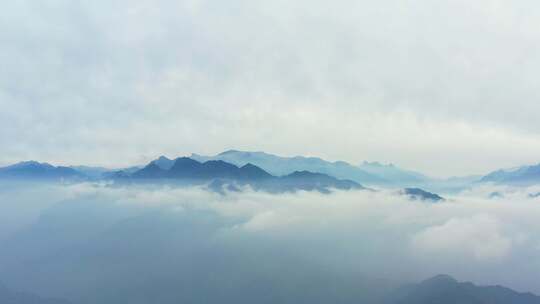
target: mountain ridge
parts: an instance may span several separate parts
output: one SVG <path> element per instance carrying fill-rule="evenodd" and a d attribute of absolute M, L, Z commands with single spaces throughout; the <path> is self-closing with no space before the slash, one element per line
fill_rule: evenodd
<path fill-rule="evenodd" d="M 174 162 L 170 169 L 166 170 L 159 166 L 156 161 L 151 161 L 148 165 L 132 174 L 122 175 L 116 177 L 122 180 L 136 180 L 147 181 L 170 180 L 199 181 L 212 181 L 211 186 L 212 189 L 221 192 L 227 181 L 236 183 L 240 185 L 249 185 L 256 189 L 268 190 L 274 192 L 301 190 L 317 190 L 323 192 L 329 192 L 329 188 L 344 189 L 365 189 L 361 184 L 348 180 L 343 180 L 321 173 L 317 173 L 306 171 L 296 171 L 290 174 L 281 176 L 274 176 L 258 166 L 248 163 L 240 167 L 230 163 L 220 160 L 211 160 L 202 162 L 186 157 L 179 157 Z"/>
<path fill-rule="evenodd" d="M 265 170 L 274 175 L 283 175 L 298 171 L 305 170 L 327 174 L 342 179 L 346 179 L 353 180 L 359 183 L 369 185 L 400 185 L 404 183 L 423 182 L 430 180 L 423 174 L 401 169 L 394 165 L 382 167 L 377 167 L 370 163 L 365 162 L 359 166 L 355 166 L 345 161 L 327 161 L 318 157 L 310 157 L 302 156 L 284 157 L 260 151 L 255 152 L 235 150 L 228 150 L 213 156 L 206 156 L 193 153 L 190 157 L 199 161 L 214 160 L 218 159 L 230 162 L 236 165 L 242 165 L 249 162 L 260 167 Z"/>
<path fill-rule="evenodd" d="M 42 163 L 35 161 L 24 161 L 15 164 L 0 168 L 0 178 L 29 179 L 49 179 L 78 178 L 84 178 L 85 176 L 81 173 L 73 168 L 62 166 L 54 166 L 48 163 Z"/>
<path fill-rule="evenodd" d="M 480 179 L 480 182 L 486 183 L 489 182 L 503 184 L 521 184 L 526 185 L 540 183 L 540 164 L 536 164 L 534 165 L 527 165 L 519 167 L 508 169 L 500 169 L 487 174 Z"/>
<path fill-rule="evenodd" d="M 460 282 L 451 276 L 445 275 L 438 275 L 416 284 L 411 284 L 397 289 L 384 304 L 434 304 L 432 303 L 442 304 L 540 304 L 540 297 L 531 293 L 521 293 L 508 288 L 497 285 L 495 286 L 478 286 L 469 282 Z"/>

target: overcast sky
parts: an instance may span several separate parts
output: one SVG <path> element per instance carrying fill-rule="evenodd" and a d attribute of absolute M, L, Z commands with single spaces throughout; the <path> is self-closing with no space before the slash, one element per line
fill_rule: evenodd
<path fill-rule="evenodd" d="M 540 162 L 540 3 L 536 0 L 462 0 L 444 1 L 422 0 L 340 0 L 330 1 L 308 0 L 239 0 L 217 1 L 193 0 L 120 0 L 114 1 L 20 0 L 3 3 L 0 17 L 0 165 L 28 159 L 35 159 L 60 164 L 81 164 L 119 166 L 141 163 L 162 154 L 173 157 L 192 153 L 213 154 L 228 149 L 261 150 L 282 155 L 309 155 L 355 163 L 365 160 L 389 162 L 437 176 L 484 173 L 493 169 Z"/>

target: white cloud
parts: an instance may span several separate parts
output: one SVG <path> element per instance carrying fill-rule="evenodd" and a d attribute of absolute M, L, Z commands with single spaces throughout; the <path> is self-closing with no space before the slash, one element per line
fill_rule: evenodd
<path fill-rule="evenodd" d="M 288 155 L 305 154 L 358 162 L 365 159 L 389 161 L 437 175 L 484 172 L 496 168 L 538 161 L 540 125 L 534 115 L 539 111 L 537 66 L 540 62 L 538 37 L 540 6 L 534 1 L 524 0 L 508 2 L 484 0 L 475 3 L 456 1 L 434 4 L 429 1 L 406 2 L 393 0 L 377 1 L 290 1 L 150 1 L 82 2 L 41 0 L 6 3 L 0 15 L 1 34 L 0 72 L 0 144 L 3 148 L 0 164 L 31 158 L 60 163 L 123 165 L 137 163 L 160 154 L 214 153 L 229 148 L 261 150 Z"/>
<path fill-rule="evenodd" d="M 114 187 L 102 185 L 80 184 L 71 186 L 53 187 L 47 186 L 28 188 L 8 187 L 0 188 L 0 239 L 4 239 L 38 220 L 39 213 L 60 201 L 58 217 L 53 217 L 54 223 L 64 227 L 80 222 L 90 226 L 94 220 L 99 226 L 99 216 L 105 218 L 104 222 L 114 219 L 113 223 L 122 223 L 147 211 L 169 211 L 179 217 L 195 218 L 202 213 L 213 215 L 200 221 L 189 222 L 180 230 L 189 229 L 192 224 L 219 228 L 201 236 L 221 244 L 235 255 L 249 254 L 249 250 L 261 250 L 257 255 L 259 259 L 273 259 L 281 255 L 290 254 L 317 267 L 328 269 L 341 273 L 355 272 L 378 277 L 408 280 L 418 280 L 440 273 L 448 273 L 460 279 L 473 281 L 482 284 L 500 284 L 520 290 L 539 292 L 536 280 L 540 267 L 538 245 L 540 241 L 540 206 L 537 199 L 528 198 L 528 192 L 534 193 L 539 189 L 481 187 L 450 198 L 446 202 L 436 204 L 408 200 L 391 192 L 373 192 L 365 191 L 335 192 L 329 195 L 307 192 L 278 195 L 249 191 L 228 193 L 224 196 L 197 187 L 181 188 L 144 186 Z M 498 191 L 505 195 L 501 198 L 489 201 L 489 192 Z M 159 221 L 137 231 L 160 228 Z M 82 204 L 83 208 L 67 208 L 71 204 Z M 65 229 L 74 233 L 79 228 Z M 104 208 L 108 205 L 115 206 L 110 210 Z M 39 234 L 41 238 L 55 237 Z M 167 231 L 176 231 L 167 227 L 162 227 Z M 273 251 L 266 254 L 264 247 Z"/>
<path fill-rule="evenodd" d="M 480 262 L 486 262 L 503 260 L 509 256 L 513 241 L 500 233 L 500 222 L 495 218 L 489 216 L 477 215 L 471 218 L 455 219 L 451 219 L 442 225 L 427 228 L 413 236 L 412 243 L 413 249 L 418 251 L 423 254 L 440 258 L 449 258 L 462 255 L 473 260 Z"/>

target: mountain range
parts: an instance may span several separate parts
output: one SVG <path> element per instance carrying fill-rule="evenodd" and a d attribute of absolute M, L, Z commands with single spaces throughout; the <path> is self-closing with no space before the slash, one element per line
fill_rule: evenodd
<path fill-rule="evenodd" d="M 504 287 L 498 286 L 486 286 L 488 287 L 477 286 L 471 283 L 459 282 L 453 278 L 447 275 L 439 275 L 420 283 L 402 287 L 392 294 L 387 304 L 540 304 L 540 297 L 534 295 L 529 293 L 520 293 Z"/>
<path fill-rule="evenodd" d="M 429 192 L 419 188 L 406 188 L 401 191 L 401 195 L 405 195 L 409 197 L 410 199 L 415 200 L 438 202 L 444 201 L 445 199 L 437 194 Z"/>
<path fill-rule="evenodd" d="M 145 167 L 130 174 L 122 171 L 116 173 L 116 178 L 125 181 L 143 181 L 150 182 L 157 181 L 164 182 L 182 181 L 190 183 L 206 183 L 211 181 L 210 186 L 212 190 L 223 192 L 223 187 L 228 187 L 233 183 L 240 186 L 248 185 L 258 190 L 266 190 L 272 192 L 278 192 L 300 190 L 315 190 L 323 192 L 329 192 L 331 188 L 346 190 L 355 189 L 365 189 L 359 184 L 350 180 L 342 180 L 325 174 L 306 171 L 298 171 L 282 176 L 275 176 L 250 163 L 245 164 L 240 167 L 221 160 L 211 160 L 202 162 L 186 157 L 182 157 L 172 160 L 163 156 L 151 162 Z"/>
<path fill-rule="evenodd" d="M 225 161 L 240 166 L 250 163 L 260 167 L 265 170 L 274 175 L 284 175 L 296 171 L 308 171 L 321 173 L 343 179 L 349 179 L 365 185 L 402 185 L 406 183 L 424 182 L 430 179 L 419 173 L 414 172 L 401 169 L 393 165 L 385 165 L 375 162 L 371 163 L 365 162 L 358 167 L 343 161 L 338 161 L 332 162 L 316 157 L 306 157 L 302 156 L 288 157 L 283 157 L 263 152 L 253 152 L 233 150 L 229 150 L 213 156 L 205 156 L 197 154 L 193 154 L 189 157 L 198 161 L 219 160 Z"/>
<path fill-rule="evenodd" d="M 81 166 L 55 166 L 50 164 L 33 161 L 27 161 L 0 168 L 0 178 L 32 180 L 79 180 L 124 179 L 132 178 L 145 179 L 152 178 L 173 179 L 231 179 L 240 181 L 269 179 L 290 175 L 296 172 L 309 172 L 324 175 L 324 179 L 335 178 L 334 184 L 340 180 L 347 180 L 350 185 L 356 184 L 373 187 L 392 188 L 417 188 L 426 189 L 431 192 L 442 192 L 446 193 L 457 192 L 478 183 L 491 183 L 521 185 L 540 184 L 540 164 L 509 169 L 497 170 L 484 176 L 455 177 L 446 179 L 438 179 L 429 177 L 421 173 L 400 168 L 392 164 L 382 164 L 378 162 L 364 162 L 356 166 L 343 161 L 332 162 L 320 158 L 300 156 L 290 157 L 284 157 L 263 152 L 256 152 L 229 150 L 213 156 L 205 156 L 193 153 L 190 157 L 183 157 L 172 159 L 162 156 L 154 160 L 146 166 L 137 166 L 116 170 L 101 167 Z M 281 179 L 282 182 L 293 179 L 290 177 Z"/>
<path fill-rule="evenodd" d="M 478 286 L 472 283 L 466 282 L 459 282 L 455 279 L 447 275 L 439 275 L 416 284 L 411 284 L 399 287 L 393 290 L 389 290 L 386 295 L 383 295 L 381 300 L 375 299 L 371 299 L 372 304 L 540 304 L 540 297 L 530 293 L 521 293 L 502 286 Z M 5 304 L 69 304 L 72 303 L 64 299 L 44 298 L 31 293 L 15 292 L 0 284 L 0 303 Z"/>
<path fill-rule="evenodd" d="M 5 167 L 0 168 L 0 178 L 27 179 L 33 180 L 46 179 L 78 179 L 83 178 L 86 176 L 78 171 L 70 167 L 54 166 L 47 163 L 41 163 L 34 161 L 26 161 Z"/>
<path fill-rule="evenodd" d="M 480 182 L 489 182 L 503 184 L 509 184 L 528 185 L 540 183 L 540 164 L 535 165 L 531 165 L 525 166 L 509 169 L 501 169 L 490 173 L 480 179 Z"/>

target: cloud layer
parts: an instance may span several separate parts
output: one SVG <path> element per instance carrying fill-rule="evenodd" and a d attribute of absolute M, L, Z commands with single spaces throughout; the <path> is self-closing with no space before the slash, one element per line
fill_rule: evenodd
<path fill-rule="evenodd" d="M 224 195 L 208 192 L 201 188 L 133 187 L 111 187 L 103 185 L 84 184 L 61 187 L 39 186 L 30 191 L 15 187 L 0 190 L 1 215 L 10 221 L 0 221 L 0 238 L 4 249 L 0 255 L 1 279 L 17 287 L 47 295 L 98 300 L 105 303 L 116 299 L 111 285 L 136 297 L 136 286 L 143 284 L 142 294 L 176 291 L 165 286 L 191 278 L 193 284 L 211 284 L 203 274 L 216 272 L 214 286 L 222 286 L 220 275 L 235 273 L 230 285 L 255 278 L 284 279 L 285 287 L 309 283 L 309 276 L 325 278 L 337 276 L 334 282 L 357 282 L 352 276 L 375 278 L 396 282 L 417 281 L 436 274 L 445 273 L 481 284 L 499 284 L 519 290 L 540 293 L 536 280 L 540 265 L 540 232 L 538 199 L 529 198 L 528 193 L 539 189 L 504 189 L 478 188 L 436 204 L 409 200 L 392 192 L 375 192 L 363 191 L 335 192 L 329 195 L 305 192 L 295 194 L 275 195 L 249 191 Z M 506 198 L 488 199 L 490 193 L 496 190 L 505 194 Z M 163 286 L 145 285 L 146 280 L 163 282 Z M 93 278 L 103 278 L 100 285 Z M 303 274 L 301 279 L 292 273 Z M 95 293 L 96 287 L 104 292 Z M 343 292 L 348 295 L 354 288 Z"/>
<path fill-rule="evenodd" d="M 495 168 L 537 161 L 540 125 L 534 115 L 539 112 L 537 71 L 540 61 L 538 38 L 540 6 L 533 0 L 505 2 L 496 0 L 456 1 L 435 4 L 429 1 L 357 1 L 341 0 L 330 4 L 324 1 L 251 1 L 235 0 L 224 3 L 202 0 L 160 1 L 96 1 L 26 0 L 4 5 L 0 17 L 2 49 L 0 53 L 0 144 L 3 148 L 0 164 L 31 158 L 61 163 L 124 165 L 138 163 L 161 154 L 177 155 L 192 153 L 213 154 L 229 148 L 261 150 L 288 155 L 304 154 L 358 162 L 365 159 L 389 161 L 437 175 L 485 172 Z"/>

